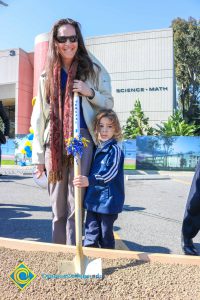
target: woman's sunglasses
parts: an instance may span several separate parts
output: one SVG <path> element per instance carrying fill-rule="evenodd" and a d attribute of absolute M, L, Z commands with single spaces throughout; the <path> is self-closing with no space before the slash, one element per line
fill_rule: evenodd
<path fill-rule="evenodd" d="M 71 35 L 73 36 L 57 36 L 56 39 L 58 43 L 66 43 L 68 40 L 70 43 L 74 43 L 77 42 L 78 38 L 76 35 Z"/>

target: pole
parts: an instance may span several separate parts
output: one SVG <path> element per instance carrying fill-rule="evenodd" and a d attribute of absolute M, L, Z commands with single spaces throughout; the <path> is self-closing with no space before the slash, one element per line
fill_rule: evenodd
<path fill-rule="evenodd" d="M 76 242 L 76 255 L 75 259 L 76 273 L 80 274 L 84 274 L 84 262 L 82 246 L 82 205 L 81 188 L 75 186 L 74 190 L 75 206 L 75 220 Z M 78 93 L 74 93 L 74 137 L 78 137 L 80 133 L 80 99 Z M 77 155 L 74 159 L 74 175 L 75 177 L 79 175 L 81 175 L 81 162 L 79 154 L 77 154 Z"/>

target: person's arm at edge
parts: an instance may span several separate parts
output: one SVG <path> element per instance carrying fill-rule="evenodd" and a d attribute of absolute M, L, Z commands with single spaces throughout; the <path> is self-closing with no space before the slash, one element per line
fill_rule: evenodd
<path fill-rule="evenodd" d="M 38 95 L 37 95 L 31 118 L 31 125 L 33 129 L 34 135 L 32 146 L 32 161 L 36 166 L 36 172 L 38 173 L 39 177 L 41 176 L 43 171 L 44 171 L 45 163 L 44 137 L 45 123 L 46 121 L 43 109 L 43 101 L 47 101 L 44 98 L 44 78 L 45 77 L 41 76 L 39 82 Z"/>

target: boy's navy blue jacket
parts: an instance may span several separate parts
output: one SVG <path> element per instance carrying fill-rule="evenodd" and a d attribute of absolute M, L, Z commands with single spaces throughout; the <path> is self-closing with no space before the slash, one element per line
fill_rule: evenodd
<path fill-rule="evenodd" d="M 112 139 L 106 142 L 105 142 L 102 148 L 97 148 L 92 165 L 89 177 L 88 176 L 89 184 L 85 197 L 84 202 L 84 207 L 89 211 L 106 214 L 116 214 L 121 212 L 123 207 L 125 195 L 124 190 L 124 174 L 123 170 L 124 156 L 123 152 L 117 144 L 116 140 Z"/>

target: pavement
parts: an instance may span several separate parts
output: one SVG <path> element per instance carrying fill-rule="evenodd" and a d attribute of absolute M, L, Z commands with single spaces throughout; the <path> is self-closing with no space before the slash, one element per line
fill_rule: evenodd
<path fill-rule="evenodd" d="M 182 176 L 180 177 L 187 176 L 191 176 L 195 173 L 194 172 L 188 171 L 170 171 L 144 170 L 125 170 L 125 179 L 128 180 L 156 180 L 156 179 L 160 180 L 165 179 L 169 179 L 173 177 L 177 177 Z"/>
<path fill-rule="evenodd" d="M 142 180 L 149 179 L 169 179 L 170 177 L 183 176 L 191 176 L 195 173 L 191 171 L 168 171 L 148 170 L 124 170 L 125 179 L 128 180 L 132 180 L 132 179 L 136 180 L 138 179 Z M 4 175 L 32 175 L 32 174 L 34 170 L 34 166 L 28 166 L 8 165 L 4 165 L 0 167 L 0 173 Z"/>
<path fill-rule="evenodd" d="M 125 175 L 126 200 L 123 211 L 116 222 L 114 227 L 117 249 L 141 251 L 155 253 L 164 253 L 181 254 L 180 240 L 182 220 L 186 201 L 194 172 L 154 171 L 146 171 L 138 170 L 130 171 L 126 170 Z M 32 178 L 33 166 L 24 167 L 16 166 L 3 166 L 0 171 L 4 175 L 0 177 L 0 186 L 1 190 L 0 199 L 0 236 L 3 237 L 45 242 L 51 242 L 51 209 L 47 192 L 48 191 L 37 187 Z M 198 235 L 194 240 L 199 251 L 200 251 L 200 239 Z"/>

